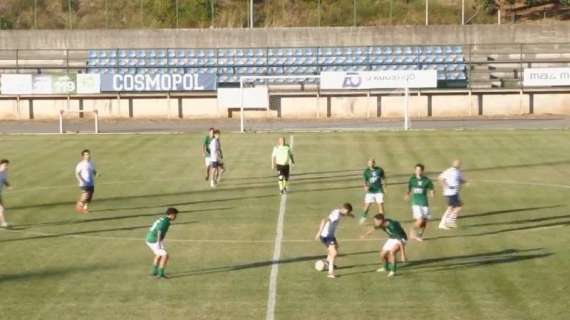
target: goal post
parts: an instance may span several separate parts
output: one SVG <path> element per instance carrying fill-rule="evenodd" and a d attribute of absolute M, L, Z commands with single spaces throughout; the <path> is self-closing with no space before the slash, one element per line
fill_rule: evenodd
<path fill-rule="evenodd" d="M 243 133 L 245 132 L 245 117 L 244 112 L 246 108 L 245 104 L 246 98 L 244 95 L 245 93 L 245 83 L 253 83 L 254 85 L 258 81 L 263 81 L 268 82 L 272 80 L 285 80 L 283 81 L 297 80 L 301 81 L 308 80 L 316 80 L 320 83 L 321 75 L 284 75 L 282 76 L 244 76 L 240 77 L 239 97 L 240 121 L 240 132 Z"/>
<path fill-rule="evenodd" d="M 83 118 L 83 122 L 89 122 L 93 121 L 93 130 L 87 130 L 98 135 L 99 131 L 99 117 L 98 110 L 97 109 L 93 110 L 59 110 L 59 120 L 58 122 L 59 126 L 58 130 L 60 134 L 68 133 L 67 126 L 72 127 L 66 123 L 67 117 L 65 116 L 69 115 L 73 116 L 73 121 L 77 122 L 79 120 Z M 74 123 L 75 131 L 77 133 L 81 132 L 80 131 L 77 123 Z M 89 117 L 85 117 L 85 115 L 93 117 L 90 120 Z"/>

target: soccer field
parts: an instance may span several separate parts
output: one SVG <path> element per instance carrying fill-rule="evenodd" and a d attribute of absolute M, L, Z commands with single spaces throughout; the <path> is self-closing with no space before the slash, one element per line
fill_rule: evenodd
<path fill-rule="evenodd" d="M 10 178 L 13 188 L 2 193 L 12 230 L 0 230 L 0 319 L 273 319 L 453 319 L 568 319 L 567 303 L 570 280 L 570 182 L 570 130 L 522 130 L 518 131 L 442 131 L 322 133 L 294 133 L 294 149 L 297 165 L 293 170 L 289 195 L 282 204 L 269 158 L 278 134 L 223 134 L 222 139 L 228 171 L 218 189 L 212 190 L 203 179 L 203 160 L 200 153 L 202 135 L 127 135 L 1 136 L 0 157 L 11 159 Z M 424 243 L 410 242 L 407 248 L 409 260 L 393 279 L 374 271 L 379 267 L 378 249 L 387 237 L 380 231 L 362 241 L 359 236 L 367 230 L 354 219 L 342 220 L 337 237 L 340 243 L 339 279 L 331 279 L 313 269 L 314 262 L 326 253 L 323 245 L 313 239 L 320 220 L 341 203 L 349 200 L 360 214 L 363 200 L 361 173 L 371 155 L 386 170 L 388 181 L 386 196 L 386 216 L 400 220 L 406 229 L 413 223 L 409 205 L 403 198 L 407 180 L 418 162 L 423 162 L 432 179 L 456 157 L 462 158 L 469 185 L 462 192 L 465 208 L 457 230 L 440 231 L 435 222 L 428 226 Z M 153 255 L 144 243 L 145 232 L 169 205 L 182 211 L 168 233 L 166 244 L 172 259 L 167 269 L 170 280 L 158 280 L 150 276 Z M 90 213 L 82 216 L 73 210 L 77 194 L 73 170 L 83 148 L 90 148 L 100 175 Z M 280 261 L 272 265 L 280 208 L 284 214 Z M 274 312 L 267 313 L 271 267 L 277 271 Z M 432 206 L 435 218 L 439 218 L 445 206 L 438 183 Z"/>

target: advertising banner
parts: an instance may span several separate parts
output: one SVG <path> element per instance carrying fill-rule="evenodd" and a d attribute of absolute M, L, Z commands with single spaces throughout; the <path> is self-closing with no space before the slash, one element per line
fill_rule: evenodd
<path fill-rule="evenodd" d="M 346 72 L 342 71 L 338 72 L 321 72 L 321 89 L 340 90 L 379 89 L 414 88 L 437 88 L 437 70 L 395 70 L 393 71 L 362 71 Z"/>
<path fill-rule="evenodd" d="M 556 86 L 570 86 L 570 68 L 529 68 L 524 70 L 523 86 L 528 87 L 541 86 L 539 87 Z"/>
<path fill-rule="evenodd" d="M 101 92 L 125 92 L 166 91 L 215 91 L 217 87 L 217 78 L 215 74 L 205 74 L 190 73 L 186 74 L 101 74 Z"/>
<path fill-rule="evenodd" d="M 32 75 L 28 74 L 2 74 L 0 78 L 0 93 L 5 95 L 16 94 L 14 95 L 23 94 L 32 94 Z"/>

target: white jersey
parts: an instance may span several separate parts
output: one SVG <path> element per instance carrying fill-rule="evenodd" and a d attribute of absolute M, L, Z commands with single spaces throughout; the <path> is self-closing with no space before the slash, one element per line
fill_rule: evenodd
<path fill-rule="evenodd" d="M 461 186 L 464 182 L 464 177 L 462 172 L 458 169 L 452 166 L 440 174 L 440 179 L 444 180 L 446 185 L 443 190 L 444 196 L 453 196 L 458 194 L 460 190 Z"/>
<path fill-rule="evenodd" d="M 209 146 L 210 154 L 210 161 L 213 162 L 219 162 L 220 160 L 220 144 L 219 139 L 215 138 L 213 138 L 210 142 Z"/>
<path fill-rule="evenodd" d="M 334 209 L 329 215 L 327 221 L 324 226 L 321 232 L 320 236 L 324 238 L 329 237 L 335 237 L 335 233 L 339 222 L 341 217 L 341 214 L 339 209 Z"/>
<path fill-rule="evenodd" d="M 78 183 L 80 187 L 91 187 L 95 185 L 95 171 L 96 173 L 95 167 L 92 161 L 82 160 L 77 165 L 75 171 L 76 175 L 78 175 L 83 179 L 78 179 Z"/>
<path fill-rule="evenodd" d="M 3 189 L 8 178 L 7 176 L 7 172 L 5 171 L 0 171 L 0 193 L 1 193 Z"/>

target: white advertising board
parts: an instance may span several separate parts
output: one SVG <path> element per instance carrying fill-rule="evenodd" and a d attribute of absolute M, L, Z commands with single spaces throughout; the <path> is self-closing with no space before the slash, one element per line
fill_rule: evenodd
<path fill-rule="evenodd" d="M 337 72 L 322 72 L 320 81 L 321 89 L 338 90 L 380 89 L 413 88 L 437 88 L 437 70 L 395 70 L 393 71 L 361 71 L 347 72 L 343 71 Z"/>
<path fill-rule="evenodd" d="M 524 70 L 523 86 L 527 87 L 531 87 L 538 86 L 542 87 L 553 86 L 570 86 L 570 68 L 529 68 Z"/>

